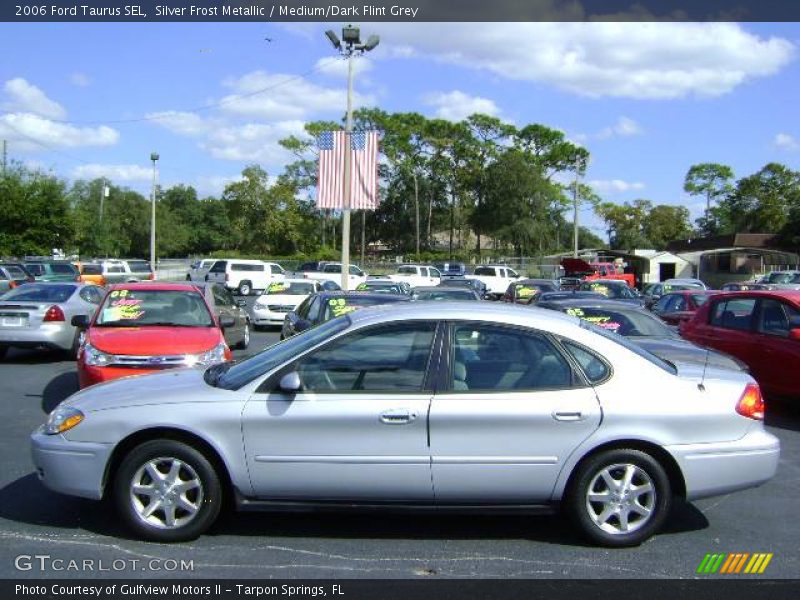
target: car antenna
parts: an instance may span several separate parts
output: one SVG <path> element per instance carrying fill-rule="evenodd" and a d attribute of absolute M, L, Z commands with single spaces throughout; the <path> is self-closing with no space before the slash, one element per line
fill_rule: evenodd
<path fill-rule="evenodd" d="M 698 389 L 701 391 L 705 391 L 704 380 L 705 380 L 706 372 L 709 360 L 710 351 L 707 347 L 704 363 L 702 376 L 701 381 L 698 385 Z"/>

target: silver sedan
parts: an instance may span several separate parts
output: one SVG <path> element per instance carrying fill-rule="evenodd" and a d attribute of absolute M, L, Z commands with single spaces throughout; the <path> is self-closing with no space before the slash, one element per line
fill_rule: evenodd
<path fill-rule="evenodd" d="M 204 371 L 184 370 L 120 380 L 81 391 L 60 405 L 31 437 L 37 474 L 49 489 L 96 500 L 110 495 L 123 519 L 139 537 L 163 542 L 187 540 L 202 534 L 216 519 L 226 496 L 242 508 L 352 507 L 356 506 L 484 510 L 500 509 L 553 510 L 561 505 L 589 541 L 610 546 L 634 546 L 660 530 L 675 497 L 691 500 L 757 486 L 776 474 L 780 442 L 763 428 L 764 406 L 757 383 L 746 373 L 693 365 L 666 363 L 625 340 L 572 317 L 550 311 L 495 304 L 446 302 L 397 304 L 350 313 L 277 344 L 241 362 L 218 365 Z"/>
<path fill-rule="evenodd" d="M 85 315 L 91 318 L 104 296 L 104 290 L 99 286 L 89 284 L 62 282 L 37 282 L 22 285 L 0 296 L 0 358 L 4 357 L 9 347 L 28 348 L 46 348 L 65 351 L 74 359 L 79 345 L 81 331 L 70 323 L 73 316 Z"/>

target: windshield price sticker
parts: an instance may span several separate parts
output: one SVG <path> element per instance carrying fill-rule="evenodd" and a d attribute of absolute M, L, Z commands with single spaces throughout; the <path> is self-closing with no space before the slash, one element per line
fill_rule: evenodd
<path fill-rule="evenodd" d="M 345 298 L 334 298 L 329 300 L 329 306 L 333 317 L 338 317 L 351 312 L 357 310 L 357 306 L 347 305 Z"/>
<path fill-rule="evenodd" d="M 616 333 L 619 328 L 620 328 L 621 324 L 617 322 L 611 320 L 611 316 L 582 316 L 584 320 L 604 329 L 612 331 Z"/>
<path fill-rule="evenodd" d="M 361 283 L 356 287 L 356 291 L 364 291 L 369 289 L 369 288 L 366 283 Z"/>
<path fill-rule="evenodd" d="M 276 283 L 271 283 L 268 288 L 268 293 L 275 293 L 283 291 L 289 288 L 289 284 L 281 282 Z"/>
<path fill-rule="evenodd" d="M 517 296 L 520 298 L 527 298 L 535 296 L 539 290 L 535 288 L 529 287 L 519 286 L 521 287 L 517 287 Z"/>

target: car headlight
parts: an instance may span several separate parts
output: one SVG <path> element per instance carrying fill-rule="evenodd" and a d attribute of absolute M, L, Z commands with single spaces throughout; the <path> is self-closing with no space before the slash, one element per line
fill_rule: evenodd
<path fill-rule="evenodd" d="M 84 359 L 86 365 L 91 366 L 106 366 L 112 362 L 114 357 L 111 355 L 103 352 L 92 346 L 90 343 L 86 342 L 83 347 Z"/>
<path fill-rule="evenodd" d="M 51 435 L 56 435 L 67 431 L 73 428 L 84 420 L 84 414 L 78 409 L 70 407 L 56 407 L 50 414 L 44 428 L 44 433 Z"/>
<path fill-rule="evenodd" d="M 226 355 L 227 346 L 223 343 L 220 343 L 212 349 L 204 353 L 192 356 L 187 358 L 186 363 L 189 366 L 201 366 L 205 367 L 224 362 L 227 360 Z"/>

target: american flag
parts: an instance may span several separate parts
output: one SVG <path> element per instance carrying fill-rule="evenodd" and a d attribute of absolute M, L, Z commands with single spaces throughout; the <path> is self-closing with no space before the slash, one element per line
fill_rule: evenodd
<path fill-rule="evenodd" d="M 355 131 L 350 134 L 351 157 L 350 166 L 350 209 L 376 209 L 378 201 L 377 161 L 378 155 L 378 131 Z M 319 158 L 317 207 L 323 209 L 344 209 L 344 165 L 346 142 L 346 133 L 342 131 L 326 131 L 318 136 Z"/>

